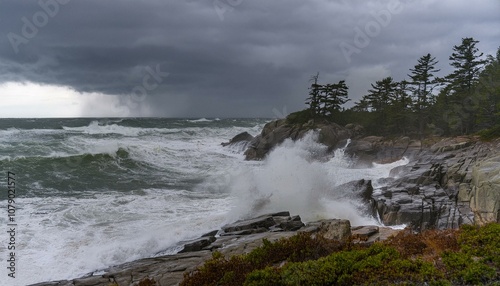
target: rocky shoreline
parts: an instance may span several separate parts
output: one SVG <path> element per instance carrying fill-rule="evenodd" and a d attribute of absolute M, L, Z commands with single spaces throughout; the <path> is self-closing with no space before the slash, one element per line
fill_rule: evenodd
<path fill-rule="evenodd" d="M 474 224 L 483 225 L 489 222 L 500 222 L 500 139 L 489 142 L 482 141 L 476 136 L 464 136 L 452 138 L 431 137 L 420 140 L 402 137 L 392 139 L 375 136 L 363 136 L 363 127 L 349 123 L 344 127 L 324 121 L 315 122 L 311 121 L 303 124 L 290 123 L 288 119 L 281 119 L 266 124 L 261 134 L 254 137 L 247 137 L 248 148 L 245 152 L 246 160 L 262 160 L 276 146 L 280 144 L 286 139 L 299 140 L 309 132 L 314 131 L 319 133 L 319 141 L 333 150 L 345 145 L 347 139 L 352 140 L 346 149 L 346 153 L 353 157 L 360 167 L 377 163 L 387 163 L 396 161 L 405 157 L 409 159 L 409 164 L 391 170 L 391 178 L 387 178 L 385 185 L 380 191 L 374 193 L 370 182 L 366 182 L 363 189 L 354 191 L 361 193 L 367 205 L 367 211 L 377 217 L 386 225 L 410 224 L 414 230 L 458 228 L 462 224 Z"/>
<path fill-rule="evenodd" d="M 335 219 L 323 220 L 306 224 L 302 222 L 299 216 L 291 216 L 289 212 L 283 211 L 245 220 L 241 220 L 204 235 L 197 239 L 185 243 L 183 249 L 177 254 L 142 259 L 109 268 L 77 279 L 39 283 L 31 286 L 82 286 L 137 285 L 145 279 L 153 279 L 158 286 L 178 285 L 182 281 L 185 272 L 192 272 L 205 261 L 212 257 L 212 252 L 216 250 L 228 257 L 241 254 L 247 253 L 262 245 L 262 240 L 274 241 L 293 236 L 300 232 L 304 232 L 314 235 L 320 235 L 328 239 L 343 241 L 351 239 L 358 243 L 370 243 L 386 239 L 400 231 L 385 227 L 371 226 L 351 227 L 349 220 Z"/>
<path fill-rule="evenodd" d="M 353 124 L 343 127 L 334 123 L 320 122 L 309 122 L 301 125 L 291 124 L 282 119 L 267 124 L 260 135 L 240 134 L 224 145 L 244 146 L 246 158 L 250 160 L 262 160 L 276 146 L 288 138 L 298 140 L 311 131 L 319 132 L 319 141 L 333 150 L 346 144 L 347 139 L 352 139 L 345 151 L 361 166 L 376 163 L 389 163 L 407 156 L 409 164 L 394 168 L 381 189 L 375 191 L 370 180 L 353 181 L 344 186 L 363 201 L 369 213 L 378 218 L 387 226 L 405 224 L 411 226 L 414 230 L 458 228 L 461 224 L 472 224 L 483 225 L 490 222 L 500 222 L 500 140 L 484 142 L 473 136 L 450 138 L 435 137 L 418 140 L 402 137 L 391 139 L 373 136 L 363 136 L 361 127 Z M 184 273 L 192 271 L 210 257 L 215 249 L 227 256 L 246 253 L 261 245 L 263 239 L 273 241 L 303 232 L 340 240 L 351 238 L 362 244 L 385 239 L 396 231 L 388 227 L 367 226 L 351 228 L 349 221 L 334 219 L 304 224 L 299 216 L 292 216 L 287 212 L 280 212 L 236 222 L 206 234 L 195 240 L 184 243 L 183 249 L 177 254 L 143 259 L 106 269 L 77 279 L 33 284 L 37 286 L 102 285 L 136 285 L 145 278 L 154 279 L 158 285 L 176 285 L 182 281 Z"/>

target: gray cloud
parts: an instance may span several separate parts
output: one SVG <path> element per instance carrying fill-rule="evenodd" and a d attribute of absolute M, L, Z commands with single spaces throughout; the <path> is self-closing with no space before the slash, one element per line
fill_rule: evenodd
<path fill-rule="evenodd" d="M 0 82 L 20 81 L 69 86 L 78 91 L 123 95 L 125 105 L 134 88 L 142 85 L 146 67 L 160 66 L 161 71 L 170 73 L 144 98 L 154 116 L 252 116 L 273 117 L 273 109 L 282 110 L 285 105 L 289 111 L 303 108 L 310 76 L 320 71 L 320 81 L 329 82 L 347 79 L 353 101 L 359 99 L 373 81 L 391 75 L 399 80 L 404 78 L 419 57 L 429 52 L 436 56 L 443 74 L 450 71 L 448 59 L 454 45 L 458 45 L 463 37 L 473 37 L 480 41 L 479 48 L 486 53 L 494 54 L 500 43 L 500 1 L 486 0 L 475 3 L 463 0 L 422 0 L 363 1 L 323 0 L 318 1 L 280 0 L 273 1 L 257 0 L 178 1 L 88 0 L 40 0 L 48 7 L 47 13 L 37 1 L 5 0 L 0 5 Z M 368 31 L 368 44 L 346 59 L 339 45 L 346 43 L 355 47 L 356 31 L 365 31 L 370 24 L 377 23 L 377 15 L 383 15 L 394 3 L 398 4 L 398 13 L 391 13 L 388 23 Z M 30 38 L 22 36 L 26 19 L 39 30 Z M 13 38 L 11 32 L 27 40 L 17 45 L 17 53 L 10 42 Z M 214 3 L 228 10 L 216 10 Z M 45 20 L 40 12 L 48 15 Z"/>

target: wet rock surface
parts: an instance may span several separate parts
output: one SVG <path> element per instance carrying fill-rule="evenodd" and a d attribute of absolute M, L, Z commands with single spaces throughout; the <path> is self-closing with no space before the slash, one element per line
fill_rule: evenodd
<path fill-rule="evenodd" d="M 354 138 L 345 150 L 346 154 L 352 156 L 360 167 L 367 167 L 374 163 L 390 163 L 405 157 L 409 159 L 409 164 L 395 168 L 391 172 L 390 177 L 385 180 L 385 186 L 375 192 L 368 181 L 353 182 L 337 187 L 335 191 L 344 193 L 343 197 L 360 197 L 366 206 L 367 211 L 387 225 L 410 225 L 417 231 L 432 228 L 444 229 L 458 227 L 462 224 L 482 224 L 495 221 L 500 222 L 500 181 L 498 177 L 500 161 L 500 141 L 488 142 L 481 142 L 478 137 L 468 136 L 449 138 L 432 137 L 419 140 L 403 137 L 389 139 L 376 136 L 360 137 L 363 131 L 353 124 L 343 127 L 330 123 L 289 124 L 286 119 L 269 122 L 260 133 L 250 144 L 245 154 L 248 160 L 262 159 L 273 148 L 287 138 L 294 140 L 299 139 L 312 129 L 320 131 L 319 141 L 331 148 L 336 148 L 347 138 Z"/>
<path fill-rule="evenodd" d="M 414 140 L 407 137 L 402 137 L 389 140 L 383 137 L 375 136 L 369 136 L 352 140 L 352 141 L 346 149 L 346 153 L 355 157 L 360 164 L 371 164 L 372 162 L 383 163 L 388 163 L 399 160 L 404 156 L 409 157 L 414 157 L 422 151 L 422 142 L 418 140 Z"/>
<path fill-rule="evenodd" d="M 250 142 L 255 138 L 247 132 L 243 132 L 233 137 L 229 142 L 225 142 L 221 143 L 222 146 L 226 146 L 242 142 Z"/>
<path fill-rule="evenodd" d="M 225 226 L 220 229 L 206 234 L 199 238 L 184 244 L 182 251 L 176 254 L 143 259 L 116 266 L 76 279 L 32 284 L 38 286 L 84 286 L 111 285 L 115 283 L 119 285 L 136 285 L 145 278 L 153 279 L 158 286 L 177 285 L 182 281 L 185 272 L 193 271 L 205 261 L 212 257 L 212 251 L 217 250 L 227 257 L 247 253 L 262 245 L 263 238 L 272 241 L 292 236 L 300 232 L 305 232 L 314 235 L 321 235 L 326 238 L 347 241 L 351 236 L 351 232 L 356 233 L 355 239 L 362 238 L 357 242 L 368 243 L 386 238 L 399 232 L 388 228 L 381 228 L 373 226 L 353 228 L 352 232 L 349 220 L 336 219 L 326 220 L 304 224 L 298 216 L 290 216 L 290 212 L 279 212 L 239 221 Z"/>
<path fill-rule="evenodd" d="M 285 119 L 267 123 L 261 134 L 253 139 L 245 153 L 247 160 L 259 160 L 264 158 L 268 152 L 288 138 L 295 140 L 302 138 L 310 130 L 319 130 L 319 141 L 327 146 L 332 150 L 339 147 L 347 138 L 354 138 L 344 151 L 356 160 L 359 166 L 369 166 L 373 163 L 390 163 L 405 157 L 409 158 L 410 164 L 392 169 L 391 177 L 386 180 L 386 186 L 376 192 L 369 188 L 361 186 L 364 191 L 360 195 L 367 206 L 368 212 L 379 218 L 386 225 L 410 224 L 417 231 L 432 228 L 456 228 L 465 223 L 477 223 L 482 224 L 494 221 L 500 221 L 500 183 L 497 177 L 498 171 L 494 166 L 499 165 L 500 151 L 500 144 L 498 140 L 494 142 L 482 142 L 475 136 L 464 136 L 452 138 L 442 138 L 432 137 L 419 140 L 403 137 L 390 139 L 377 136 L 361 137 L 363 130 L 352 124 L 342 127 L 334 123 L 320 122 L 310 122 L 303 124 L 291 124 Z M 353 190 L 361 187 L 354 185 L 360 182 L 353 182 L 345 188 L 353 192 L 347 196 L 355 196 L 361 193 Z"/>
<path fill-rule="evenodd" d="M 444 229 L 449 228 L 456 228 L 463 224 L 482 223 L 499 221 L 500 191 L 500 185 L 497 177 L 491 173 L 500 173 L 500 151 L 499 144 L 482 142 L 473 137 L 458 137 L 460 138 L 444 139 L 411 155 L 409 164 L 395 168 L 390 173 L 396 178 L 388 181 L 387 185 L 373 194 L 372 208 L 379 216 L 382 222 L 387 225 L 409 224 L 416 230 L 422 230 L 432 228 Z M 478 201 L 493 203 L 485 204 Z M 380 159 L 383 155 L 378 154 Z"/>
<path fill-rule="evenodd" d="M 308 131 L 317 130 L 319 133 L 319 142 L 329 147 L 330 150 L 337 148 L 340 144 L 353 136 L 358 130 L 356 126 L 351 126 L 351 128 L 343 127 L 335 123 L 320 120 L 316 121 L 310 121 L 304 124 L 291 124 L 285 119 L 280 119 L 266 124 L 261 134 L 255 137 L 249 145 L 248 149 L 244 152 L 247 160 L 261 160 L 275 147 L 280 144 L 286 139 L 297 140 L 303 138 Z"/>
<path fill-rule="evenodd" d="M 480 142 L 476 137 L 461 137 L 436 140 L 429 143 L 404 137 L 390 140 L 374 136 L 354 139 L 346 151 L 363 164 L 394 162 L 406 155 L 411 163 L 392 169 L 390 178 L 385 179 L 384 187 L 375 190 L 369 180 L 354 181 L 337 187 L 343 197 L 352 196 L 364 202 L 368 212 L 379 218 L 386 225 L 408 224 L 418 231 L 431 228 L 456 228 L 463 224 L 483 224 L 495 221 L 500 222 L 500 141 L 490 142 Z M 342 240 L 350 238 L 359 243 L 370 243 L 386 239 L 399 231 L 386 227 L 373 226 L 351 227 L 348 220 L 332 219 L 304 224 L 298 216 L 291 216 L 289 212 L 279 212 L 239 221 L 206 234 L 197 239 L 185 242 L 180 253 L 143 259 L 109 268 L 78 279 L 41 283 L 33 285 L 80 285 L 87 286 L 116 284 L 120 285 L 136 285 L 145 278 L 154 279 L 158 285 L 178 285 L 183 278 L 184 273 L 194 270 L 212 255 L 215 250 L 227 256 L 247 253 L 261 245 L 263 239 L 273 241 L 294 235 L 298 232 L 307 232 L 313 235 L 321 235 L 327 238 Z M 261 159 L 275 146 L 287 138 L 298 139 L 310 130 L 316 129 L 318 125 L 296 127 L 288 125 L 283 119 L 267 124 L 261 134 L 252 140 L 246 152 L 247 159 Z M 320 141 L 333 148 L 356 132 L 356 126 L 345 128 L 334 124 L 320 128 Z"/>

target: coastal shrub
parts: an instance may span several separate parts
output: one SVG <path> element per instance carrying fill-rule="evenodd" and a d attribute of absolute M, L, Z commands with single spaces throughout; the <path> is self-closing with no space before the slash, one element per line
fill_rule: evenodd
<path fill-rule="evenodd" d="M 296 236 L 274 242 L 264 241 L 263 245 L 248 254 L 233 257 L 228 259 L 216 252 L 213 257 L 195 272 L 186 275 L 181 285 L 244 285 L 248 286 L 267 285 L 445 285 L 500 285 L 500 224 L 489 224 L 482 227 L 464 225 L 458 230 L 428 230 L 421 233 L 414 233 L 410 230 L 404 230 L 397 235 L 383 242 L 378 242 L 371 245 L 357 245 L 350 243 L 343 244 L 302 233 Z"/>
<path fill-rule="evenodd" d="M 291 113 L 287 116 L 286 121 L 289 124 L 304 124 L 306 123 L 313 118 L 311 111 L 308 109 L 307 109 L 300 111 Z"/>
<path fill-rule="evenodd" d="M 308 234 L 304 233 L 300 233 L 287 239 L 283 238 L 275 242 L 271 242 L 264 239 L 262 246 L 255 249 L 247 254 L 234 256 L 230 258 L 226 258 L 219 252 L 214 252 L 212 258 L 194 272 L 185 274 L 184 279 L 181 285 L 242 285 L 246 278 L 247 274 L 257 269 L 260 269 L 287 261 L 292 262 L 298 262 L 317 259 L 339 250 L 344 249 L 348 246 L 337 241 L 329 240 L 320 236 L 312 237 Z"/>
<path fill-rule="evenodd" d="M 489 141 L 500 137 L 500 125 L 497 125 L 489 129 L 485 129 L 478 132 L 478 134 L 481 138 L 482 140 Z"/>
<path fill-rule="evenodd" d="M 478 285 L 479 284 L 486 285 L 500 281 L 500 224 L 494 223 L 479 227 L 467 225 L 462 226 L 458 238 L 458 243 L 460 246 L 460 250 L 456 252 L 445 252 L 442 256 L 442 260 L 446 267 L 446 271 L 450 279 L 459 283 Z"/>
<path fill-rule="evenodd" d="M 477 285 L 479 284 L 484 285 L 489 282 L 493 282 L 497 271 L 491 267 L 473 259 L 473 257 L 469 255 L 462 253 L 454 253 L 446 252 L 443 256 L 443 261 L 447 267 L 447 271 L 449 278 L 453 281 L 461 283 L 468 285 Z"/>
<path fill-rule="evenodd" d="M 427 261 L 433 261 L 439 258 L 444 251 L 459 251 L 458 230 L 451 229 L 447 230 L 426 230 L 421 233 L 415 233 L 410 229 L 406 229 L 396 235 L 397 236 L 391 238 L 387 241 L 385 243 L 396 248 L 402 257 L 406 258 L 419 257 Z"/>
<path fill-rule="evenodd" d="M 356 249 L 334 253 L 326 257 L 305 262 L 289 263 L 281 268 L 273 268 L 269 267 L 263 270 L 258 270 L 249 274 L 244 284 L 245 286 L 262 285 L 268 285 L 266 281 L 271 280 L 273 285 L 388 285 L 409 282 L 419 283 L 426 281 L 435 282 L 435 285 L 446 285 L 444 278 L 432 263 L 418 260 L 401 259 L 395 248 L 378 243 L 367 249 Z M 441 281 L 445 283 L 437 283 Z"/>
<path fill-rule="evenodd" d="M 498 269 L 500 269 L 500 224 L 496 223 L 491 223 L 482 227 L 478 227 L 467 225 L 463 225 L 458 241 L 461 246 L 462 252 L 463 252 L 474 257 L 480 257 L 482 262 L 491 264 Z"/>

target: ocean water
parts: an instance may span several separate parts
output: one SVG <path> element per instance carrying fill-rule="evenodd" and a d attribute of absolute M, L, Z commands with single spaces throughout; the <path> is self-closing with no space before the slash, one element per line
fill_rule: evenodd
<path fill-rule="evenodd" d="M 163 254 L 174 253 L 180 249 L 180 242 L 193 238 L 235 220 L 268 212 L 287 210 L 302 217 L 306 221 L 328 218 L 349 218 L 352 225 L 379 224 L 378 219 L 368 216 L 361 202 L 335 186 L 357 179 L 372 179 L 376 188 L 378 179 L 387 177 L 392 168 L 408 163 L 406 159 L 389 164 L 373 166 L 369 168 L 354 168 L 354 161 L 343 153 L 343 147 L 328 155 L 326 147 L 317 142 L 317 135 L 313 131 L 303 139 L 295 142 L 288 140 L 271 152 L 265 161 L 249 162 L 244 160 L 243 145 L 221 147 L 221 143 L 244 131 L 257 136 L 268 119 L 173 119 L 153 118 L 103 119 L 0 119 L 0 180 L 3 190 L 0 194 L 0 223 L 5 229 L 0 236 L 0 285 L 24 285 L 45 281 L 75 278 L 111 266 L 138 259 Z M 16 184 L 15 214 L 16 232 L 15 242 L 16 270 L 15 279 L 8 277 L 8 248 L 7 172 L 15 172 Z"/>

